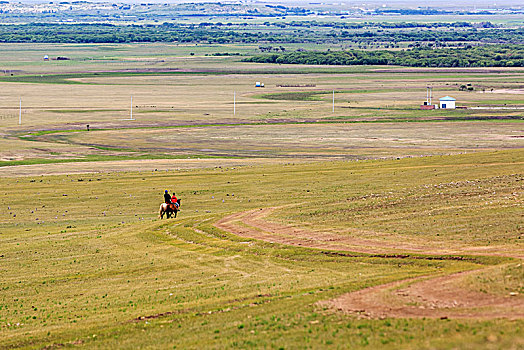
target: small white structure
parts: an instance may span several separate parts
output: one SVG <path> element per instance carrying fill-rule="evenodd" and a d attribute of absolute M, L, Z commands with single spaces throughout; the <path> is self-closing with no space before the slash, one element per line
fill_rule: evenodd
<path fill-rule="evenodd" d="M 256 82 L 255 85 L 255 87 L 264 87 L 264 83 L 258 82 Z"/>
<path fill-rule="evenodd" d="M 456 104 L 456 99 L 452 97 L 448 96 L 444 97 L 439 99 L 440 103 L 440 108 L 443 109 L 455 109 L 456 107 L 455 102 Z"/>
<path fill-rule="evenodd" d="M 49 59 L 49 56 L 48 55 L 44 55 L 44 58 L 42 58 L 46 61 L 50 60 Z"/>

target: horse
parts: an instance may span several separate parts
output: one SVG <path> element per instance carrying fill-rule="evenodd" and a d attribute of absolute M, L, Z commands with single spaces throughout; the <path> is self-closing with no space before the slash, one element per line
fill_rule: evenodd
<path fill-rule="evenodd" d="M 177 216 L 177 212 L 179 211 L 180 203 L 180 199 L 177 200 L 178 206 L 178 207 L 174 204 L 163 203 L 160 205 L 159 214 L 159 218 L 162 219 L 165 213 L 168 220 L 174 212 L 174 214 L 175 219 Z"/>

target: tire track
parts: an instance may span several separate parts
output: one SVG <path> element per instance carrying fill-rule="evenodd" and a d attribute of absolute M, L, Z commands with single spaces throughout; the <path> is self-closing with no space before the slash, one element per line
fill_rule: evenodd
<path fill-rule="evenodd" d="M 331 300 L 318 302 L 318 306 L 335 311 L 371 318 L 411 318 L 415 317 L 442 318 L 500 318 L 519 319 L 524 318 L 524 298 L 519 295 L 506 296 L 492 295 L 466 289 L 459 283 L 465 278 L 485 270 L 481 269 L 442 276 L 427 276 L 407 279 L 348 293 Z M 291 225 L 284 225 L 267 221 L 267 216 L 274 211 L 285 207 L 269 207 L 235 213 L 218 220 L 214 225 L 218 228 L 239 236 L 277 243 L 311 248 L 372 254 L 378 257 L 399 258 L 408 258 L 407 253 L 430 255 L 468 255 L 509 257 L 524 259 L 524 252 L 519 249 L 509 250 L 504 246 L 492 246 L 476 247 L 466 246 L 452 249 L 408 242 L 388 242 L 354 237 L 333 232 L 324 232 L 308 230 Z M 437 258 L 429 256 L 428 260 Z"/>

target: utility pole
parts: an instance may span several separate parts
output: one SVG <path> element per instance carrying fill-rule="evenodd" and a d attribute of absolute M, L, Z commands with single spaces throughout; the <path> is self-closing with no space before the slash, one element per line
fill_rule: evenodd
<path fill-rule="evenodd" d="M 332 111 L 334 114 L 335 110 L 335 91 L 333 88 L 332 103 Z"/>
<path fill-rule="evenodd" d="M 428 86 L 427 87 L 427 95 L 426 104 L 428 105 L 432 105 L 432 87 Z"/>
<path fill-rule="evenodd" d="M 130 116 L 130 120 L 133 120 L 133 97 L 131 96 Z"/>
<path fill-rule="evenodd" d="M 22 123 L 22 100 L 20 97 L 19 110 L 19 125 L 23 124 Z"/>

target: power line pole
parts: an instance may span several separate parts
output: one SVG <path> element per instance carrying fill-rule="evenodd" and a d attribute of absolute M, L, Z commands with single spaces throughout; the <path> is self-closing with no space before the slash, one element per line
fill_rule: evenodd
<path fill-rule="evenodd" d="M 130 116 L 130 120 L 133 120 L 133 97 L 131 96 Z"/>
<path fill-rule="evenodd" d="M 334 114 L 335 110 L 335 91 L 333 88 L 332 103 L 332 111 Z"/>
<path fill-rule="evenodd" d="M 19 110 L 19 125 L 23 124 L 22 123 L 22 100 L 20 97 Z"/>

